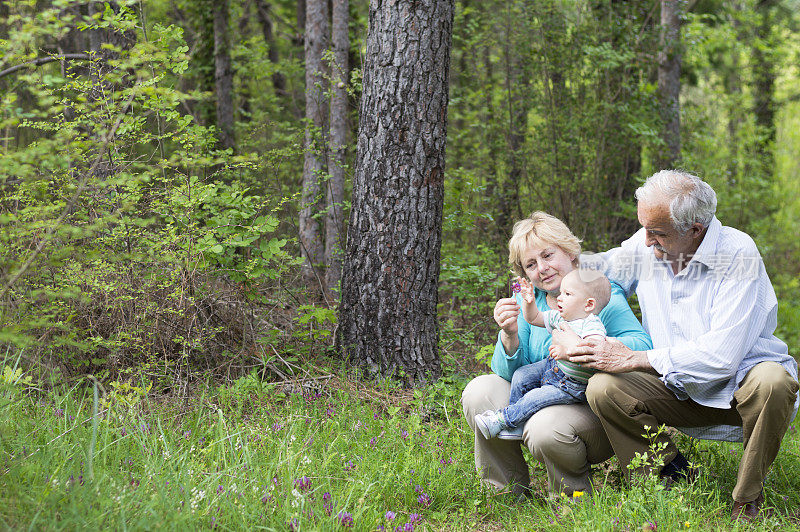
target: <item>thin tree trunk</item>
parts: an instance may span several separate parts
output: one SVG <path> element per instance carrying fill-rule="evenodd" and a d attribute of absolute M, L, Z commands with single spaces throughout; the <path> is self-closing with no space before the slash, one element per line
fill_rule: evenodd
<path fill-rule="evenodd" d="M 439 376 L 437 302 L 443 202 L 446 129 L 451 36 L 454 7 L 454 0 L 418 0 L 414 2 L 388 2 L 372 0 L 370 6 L 353 196 L 343 277 L 337 344 L 349 362 L 365 368 L 368 373 L 403 376 L 408 384 Z"/>
<path fill-rule="evenodd" d="M 742 108 L 742 87 L 740 71 L 740 46 L 744 36 L 741 30 L 741 25 L 737 13 L 745 8 L 739 0 L 732 2 L 730 23 L 736 36 L 736 42 L 732 43 L 731 54 L 731 65 L 724 77 L 726 90 L 729 102 L 728 119 L 727 125 L 729 154 L 728 159 L 728 176 L 729 186 L 735 186 L 740 176 L 740 147 L 739 130 L 743 119 Z"/>
<path fill-rule="evenodd" d="M 658 55 L 658 86 L 661 103 L 663 125 L 662 138 L 664 144 L 659 162 L 662 168 L 674 168 L 680 159 L 681 147 L 680 124 L 680 106 L 679 102 L 682 53 L 680 39 L 680 0 L 661 0 L 661 49 Z"/>
<path fill-rule="evenodd" d="M 229 18 L 229 0 L 216 0 L 212 3 L 213 9 L 215 79 L 216 113 L 220 147 L 224 149 L 234 148 L 233 70 L 232 69 L 229 48 L 228 28 Z"/>
<path fill-rule="evenodd" d="M 262 28 L 263 37 L 268 48 L 268 58 L 273 65 L 278 65 L 280 57 L 278 52 L 277 43 L 274 37 L 273 24 L 270 15 L 270 5 L 263 0 L 255 0 L 257 17 Z M 286 78 L 281 72 L 275 71 L 272 76 L 272 81 L 276 94 L 280 97 L 286 96 Z"/>
<path fill-rule="evenodd" d="M 299 220 L 299 231 L 301 246 L 301 253 L 304 259 L 303 276 L 308 286 L 316 285 L 324 279 L 324 274 L 320 275 L 318 268 L 324 261 L 324 248 L 319 221 L 313 217 L 321 211 L 322 193 L 321 183 L 324 177 L 326 146 L 325 137 L 328 107 L 325 82 L 327 75 L 323 60 L 323 53 L 327 49 L 329 32 L 327 0 L 307 0 L 306 7 L 305 47 L 306 121 L 302 203 Z"/>
<path fill-rule="evenodd" d="M 330 148 L 328 161 L 329 177 L 327 189 L 327 212 L 325 224 L 326 234 L 325 241 L 326 287 L 330 297 L 335 298 L 338 291 L 341 276 L 343 241 L 343 224 L 342 207 L 344 196 L 345 151 L 347 140 L 348 122 L 347 118 L 348 102 L 347 86 L 349 69 L 348 65 L 349 45 L 348 25 L 349 13 L 349 0 L 333 0 L 332 15 L 332 40 L 334 55 L 331 76 Z"/>
<path fill-rule="evenodd" d="M 484 141 L 488 143 L 489 157 L 489 166 L 486 178 L 487 184 L 486 188 L 485 205 L 487 212 L 494 212 L 495 224 L 498 242 L 502 244 L 507 242 L 511 233 L 511 210 L 506 198 L 507 194 L 501 190 L 499 179 L 498 162 L 501 158 L 492 127 L 494 123 L 495 113 L 492 91 L 485 89 L 485 113 L 483 118 L 487 126 Z M 482 46 L 482 58 L 486 75 L 485 86 L 491 87 L 494 81 L 494 71 L 489 46 Z"/>
<path fill-rule="evenodd" d="M 774 97 L 774 89 L 776 77 L 774 56 L 771 50 L 772 10 L 776 0 L 759 0 L 756 5 L 757 24 L 755 28 L 755 38 L 752 46 L 754 85 L 753 93 L 755 118 L 760 130 L 758 148 L 763 157 L 765 176 L 772 176 L 774 161 L 772 154 L 772 144 L 775 138 L 775 129 L 774 118 L 775 114 Z"/>

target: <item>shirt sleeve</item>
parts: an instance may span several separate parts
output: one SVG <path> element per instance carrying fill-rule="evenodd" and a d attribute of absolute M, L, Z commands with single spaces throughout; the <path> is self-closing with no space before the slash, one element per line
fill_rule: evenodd
<path fill-rule="evenodd" d="M 617 339 L 629 348 L 635 351 L 647 351 L 653 348 L 652 340 L 636 317 L 628 304 L 623 288 L 615 282 L 611 282 L 612 289 L 610 301 L 600 313 L 599 317 L 606 328 L 606 335 Z"/>
<path fill-rule="evenodd" d="M 718 283 L 707 295 L 710 300 L 709 325 L 706 332 L 674 346 L 648 350 L 648 359 L 651 365 L 662 377 L 666 385 L 676 391 L 682 392 L 690 396 L 705 395 L 716 385 L 724 385 L 736 374 L 745 356 L 750 352 L 766 325 L 769 317 L 777 305 L 777 300 L 770 284 L 760 282 L 759 278 L 765 275 L 763 261 L 759 260 L 759 275 L 746 279 L 732 271 L 735 266 L 730 267 L 721 275 Z"/>
<path fill-rule="evenodd" d="M 583 329 L 581 335 L 582 339 L 593 335 L 606 336 L 606 331 L 605 327 L 602 322 L 598 316 L 593 314 L 588 316 L 584 319 Z"/>
<path fill-rule="evenodd" d="M 565 321 L 561 316 L 558 311 L 552 310 L 549 310 L 541 312 L 546 330 L 548 333 L 552 333 L 552 331 L 560 326 L 561 322 Z"/>

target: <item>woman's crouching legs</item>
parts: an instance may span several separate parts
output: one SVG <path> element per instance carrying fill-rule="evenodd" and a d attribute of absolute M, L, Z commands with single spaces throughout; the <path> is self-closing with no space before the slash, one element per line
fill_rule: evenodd
<path fill-rule="evenodd" d="M 474 435 L 474 448 L 476 468 L 482 480 L 499 489 L 508 489 L 515 493 L 523 493 L 530 484 L 528 468 L 523 456 L 520 442 L 497 439 L 485 439 L 473 423 L 475 415 L 490 410 L 497 410 L 509 405 L 510 383 L 496 374 L 476 376 L 465 388 L 462 394 L 462 403 L 464 415 Z"/>
<path fill-rule="evenodd" d="M 566 493 L 570 495 L 575 491 L 592 492 L 590 477 L 590 464 L 599 463 L 613 456 L 613 451 L 598 418 L 586 404 L 552 405 L 534 414 L 526 423 L 522 438 L 535 458 L 545 466 L 548 480 L 548 491 L 552 494 Z"/>
<path fill-rule="evenodd" d="M 577 491 L 592 491 L 589 475 L 589 465 L 604 461 L 614 454 L 599 420 L 587 405 L 583 404 L 549 406 L 534 415 L 526 422 L 523 433 L 523 440 L 535 458 L 545 466 L 548 479 L 548 492 L 555 494 Z M 490 410 L 496 410 L 507 406 L 510 392 L 510 383 L 496 375 L 483 375 L 471 380 L 462 394 L 462 404 L 465 417 L 474 434 L 476 467 L 483 480 L 500 489 L 510 488 L 512 492 L 522 492 L 529 484 L 529 471 L 524 459 L 519 441 L 511 441 L 496 439 L 485 439 L 474 426 L 474 415 Z"/>

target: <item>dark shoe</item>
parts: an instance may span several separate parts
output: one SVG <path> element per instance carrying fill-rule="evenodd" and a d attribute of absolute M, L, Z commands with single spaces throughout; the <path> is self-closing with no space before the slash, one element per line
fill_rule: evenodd
<path fill-rule="evenodd" d="M 685 480 L 688 483 L 693 483 L 699 475 L 699 468 L 692 466 L 679 451 L 675 458 L 668 464 L 663 467 L 659 475 L 665 490 L 669 490 L 677 483 Z"/>
<path fill-rule="evenodd" d="M 764 503 L 764 495 L 762 490 L 758 497 L 754 501 L 744 502 L 734 501 L 731 516 L 734 521 L 742 518 L 751 521 L 757 519 Z"/>

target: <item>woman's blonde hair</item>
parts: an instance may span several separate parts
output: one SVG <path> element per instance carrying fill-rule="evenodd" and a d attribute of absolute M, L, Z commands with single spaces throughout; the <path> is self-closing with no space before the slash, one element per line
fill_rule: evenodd
<path fill-rule="evenodd" d="M 508 244 L 509 250 L 509 264 L 517 276 L 526 277 L 522 264 L 522 256 L 529 248 L 541 248 L 553 245 L 557 246 L 570 255 L 574 256 L 573 264 L 577 269 L 581 250 L 581 242 L 560 219 L 541 211 L 535 211 L 527 218 L 515 223 L 512 234 Z"/>

